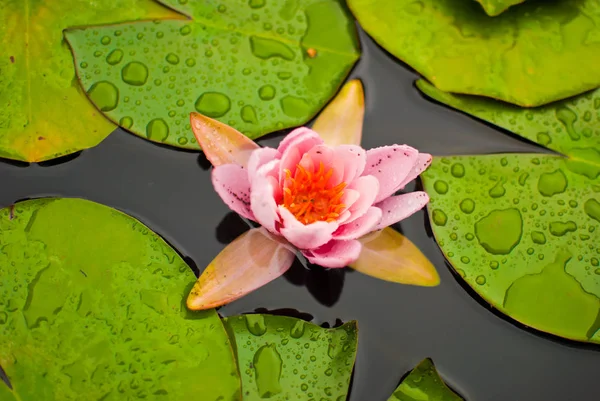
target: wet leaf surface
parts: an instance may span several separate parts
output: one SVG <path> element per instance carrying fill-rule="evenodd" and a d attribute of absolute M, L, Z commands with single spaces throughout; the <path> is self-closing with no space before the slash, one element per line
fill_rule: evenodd
<path fill-rule="evenodd" d="M 40 199 L 20 203 L 0 211 L 0 273 L 3 278 L 0 290 L 0 360 L 14 391 L 0 382 L 0 399 L 5 400 L 34 401 L 45 400 L 80 400 L 84 393 L 86 399 L 118 400 L 140 398 L 171 400 L 194 399 L 201 394 L 209 399 L 240 400 L 239 380 L 231 347 L 218 315 L 213 310 L 199 313 L 187 311 L 184 300 L 195 279 L 189 267 L 162 239 L 136 220 L 115 210 L 92 202 L 76 199 Z"/>
<path fill-rule="evenodd" d="M 348 4 L 362 26 L 378 43 L 395 56 L 407 63 L 440 89 L 449 92 L 481 95 L 524 106 L 536 106 L 577 95 L 600 86 L 600 70 L 596 67 L 600 62 L 600 11 L 595 0 L 583 0 L 574 2 L 530 0 L 513 7 L 496 17 L 487 16 L 481 6 L 474 1 L 452 0 L 379 0 L 349 0 Z"/>
<path fill-rule="evenodd" d="M 345 400 L 347 395 L 357 349 L 357 324 L 353 321 L 336 328 L 326 329 L 296 318 L 258 314 L 229 317 L 224 320 L 227 331 L 234 340 L 242 382 L 243 401 L 261 400 L 267 398 L 274 401 L 294 399 L 316 399 Z"/>
<path fill-rule="evenodd" d="M 451 390 L 443 381 L 437 371 L 431 359 L 424 360 L 414 369 L 410 373 L 400 384 L 394 393 L 387 401 L 462 401 L 463 399 Z"/>
<path fill-rule="evenodd" d="M 199 149 L 190 127 L 188 113 L 195 111 L 228 124 L 252 138 L 284 128 L 301 125 L 313 117 L 335 93 L 359 56 L 359 47 L 353 22 L 340 0 L 305 0 L 290 2 L 258 1 L 190 1 L 163 0 L 165 4 L 190 16 L 188 21 L 167 20 L 68 30 L 65 35 L 73 51 L 80 82 L 94 104 L 113 121 L 136 134 L 149 140 L 183 148 Z"/>
<path fill-rule="evenodd" d="M 31 162 L 42 161 L 73 153 L 96 145 L 114 130 L 115 126 L 97 111 L 77 86 L 72 56 L 63 41 L 63 29 L 86 24 L 102 24 L 139 19 L 164 18 L 177 18 L 178 14 L 150 0 L 102 0 L 98 1 L 74 0 L 57 1 L 29 0 L 20 1 L 0 0 L 0 47 L 2 51 L 0 62 L 0 157 Z"/>
<path fill-rule="evenodd" d="M 594 92 L 575 99 L 532 110 L 524 110 L 498 102 L 478 98 L 446 94 L 421 81 L 418 85 L 425 93 L 439 101 L 489 121 L 566 155 L 522 154 L 503 154 L 480 156 L 462 156 L 441 158 L 423 175 L 425 187 L 432 200 L 428 209 L 435 237 L 453 267 L 475 291 L 497 309 L 527 326 L 570 339 L 600 343 L 600 251 L 598 247 L 600 222 L 600 163 L 597 125 L 600 102 Z"/>

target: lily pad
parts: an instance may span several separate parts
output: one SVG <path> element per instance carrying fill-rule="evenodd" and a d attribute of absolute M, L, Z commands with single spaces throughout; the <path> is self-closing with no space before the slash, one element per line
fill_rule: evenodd
<path fill-rule="evenodd" d="M 68 27 L 89 24 L 103 24 L 136 19 L 177 18 L 178 14 L 150 0 L 48 0 L 30 0 L 22 1 L 0 0 L 0 45 L 2 52 L 0 63 L 0 157 L 30 162 L 39 162 L 79 151 L 96 145 L 114 130 L 115 126 L 98 112 L 89 102 L 76 84 L 72 56 L 63 42 L 62 30 Z"/>
<path fill-rule="evenodd" d="M 600 343 L 600 250 L 597 246 L 600 236 L 600 163 L 597 125 L 600 100 L 595 93 L 533 110 L 523 110 L 503 103 L 478 98 L 445 94 L 424 82 L 419 82 L 419 88 L 437 100 L 478 116 L 566 155 L 530 154 L 504 154 L 480 156 L 463 156 L 440 158 L 424 175 L 424 185 L 431 198 L 429 212 L 435 237 L 453 267 L 475 291 L 496 308 L 519 322 L 539 330 L 574 340 Z"/>
<path fill-rule="evenodd" d="M 165 4 L 190 16 L 192 20 L 166 20 L 70 29 L 65 34 L 73 52 L 80 82 L 94 104 L 113 121 L 136 134 L 149 140 L 187 149 L 199 149 L 189 124 L 189 113 L 194 111 L 228 124 L 252 138 L 285 128 L 304 124 L 320 110 L 335 93 L 359 57 L 359 46 L 354 25 L 341 0 L 258 1 L 190 1 L 162 0 Z"/>
<path fill-rule="evenodd" d="M 490 16 L 496 16 L 507 10 L 511 6 L 521 3 L 526 0 L 476 0 L 482 6 L 486 13 Z"/>
<path fill-rule="evenodd" d="M 262 400 L 266 398 L 275 401 L 296 399 L 335 400 L 346 400 L 357 349 L 357 324 L 353 321 L 337 328 L 325 329 L 299 319 L 289 317 L 257 314 L 248 314 L 224 319 L 225 325 L 234 343 L 242 380 L 243 401 Z"/>
<path fill-rule="evenodd" d="M 89 400 L 121 400 L 139 398 L 170 400 L 197 399 L 199 393 L 206 399 L 241 400 L 240 383 L 231 347 L 221 321 L 214 310 L 198 313 L 187 311 L 184 300 L 195 279 L 189 267 L 163 240 L 138 221 L 113 209 L 88 201 L 76 199 L 39 199 L 20 203 L 0 211 L 0 273 L 2 280 L 0 291 L 0 363 L 10 381 L 11 389 L 0 382 L 1 400 L 37 401 L 42 400 L 80 400 L 83 394 Z"/>
<path fill-rule="evenodd" d="M 451 390 L 444 382 L 437 371 L 431 359 L 428 358 L 424 360 L 414 369 L 410 373 L 400 384 L 394 393 L 387 401 L 462 401 L 463 399 Z"/>
<path fill-rule="evenodd" d="M 600 14 L 595 0 L 567 1 L 528 1 L 495 17 L 489 17 L 475 1 L 453 0 L 379 0 L 349 0 L 348 4 L 362 26 L 380 45 L 423 75 L 439 89 L 450 92 L 487 96 L 523 106 L 536 106 L 567 98 L 600 87 Z"/>

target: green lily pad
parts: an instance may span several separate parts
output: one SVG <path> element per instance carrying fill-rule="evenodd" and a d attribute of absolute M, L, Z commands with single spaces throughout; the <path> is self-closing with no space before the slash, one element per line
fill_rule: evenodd
<path fill-rule="evenodd" d="M 598 93 L 590 93 L 571 100 L 532 110 L 525 110 L 499 102 L 479 98 L 446 94 L 422 81 L 417 84 L 425 93 L 439 101 L 482 118 L 566 155 L 508 154 L 439 158 L 423 176 L 426 190 L 431 196 L 429 212 L 435 237 L 451 264 L 470 286 L 496 308 L 519 322 L 536 329 L 574 340 L 600 343 L 600 249 L 596 246 L 600 238 L 600 147 L 597 124 L 600 119 Z"/>
<path fill-rule="evenodd" d="M 451 390 L 443 381 L 439 375 L 431 359 L 428 358 L 424 360 L 414 369 L 410 373 L 400 384 L 394 393 L 387 401 L 462 401 L 463 399 Z"/>
<path fill-rule="evenodd" d="M 348 0 L 348 4 L 365 30 L 383 47 L 422 74 L 439 89 L 450 92 L 487 96 L 523 106 L 536 106 L 567 98 L 600 87 L 600 17 L 600 11 L 595 0 L 567 1 L 527 1 L 495 17 L 488 17 L 477 2 L 460 0 Z"/>
<path fill-rule="evenodd" d="M 162 0 L 165 4 L 190 16 L 192 20 L 165 20 L 71 29 L 64 33 L 73 51 L 80 82 L 94 104 L 113 121 L 136 134 L 149 140 L 187 149 L 199 149 L 189 123 L 190 112 L 194 111 L 226 123 L 253 138 L 281 129 L 304 124 L 318 112 L 335 93 L 359 57 L 359 47 L 354 25 L 341 0 L 308 0 L 286 1 L 261 0 L 243 1 L 192 1 Z"/>
<path fill-rule="evenodd" d="M 0 364 L 10 380 L 12 390 L 0 382 L 0 399 L 20 401 L 63 400 L 121 400 L 139 398 L 170 400 L 196 399 L 200 393 L 206 399 L 241 400 L 240 383 L 229 339 L 215 310 L 198 313 L 189 312 L 185 307 L 184 300 L 195 279 L 189 267 L 163 240 L 138 221 L 116 210 L 88 201 L 76 199 L 41 199 L 22 202 L 0 211 L 0 274 L 2 278 L 0 289 Z"/>
<path fill-rule="evenodd" d="M 325 329 L 299 319 L 289 317 L 257 314 L 230 317 L 223 320 L 234 345 L 242 380 L 243 401 L 262 400 L 266 398 L 274 401 L 295 399 L 336 400 L 346 400 L 348 389 L 356 355 L 358 335 L 356 322 L 352 321 L 337 328 Z"/>
<path fill-rule="evenodd" d="M 62 30 L 68 27 L 89 24 L 103 24 L 136 19 L 165 18 L 177 18 L 178 14 L 150 0 L 30 0 L 22 1 L 0 0 L 0 46 L 2 53 L 0 64 L 0 157 L 30 162 L 44 161 L 95 146 L 114 130 L 115 126 L 97 111 L 74 82 L 76 78 L 71 54 L 63 42 Z"/>
<path fill-rule="evenodd" d="M 519 4 L 526 0 L 476 0 L 482 6 L 486 13 L 490 16 L 495 16 L 499 15 L 510 7 L 514 5 Z"/>

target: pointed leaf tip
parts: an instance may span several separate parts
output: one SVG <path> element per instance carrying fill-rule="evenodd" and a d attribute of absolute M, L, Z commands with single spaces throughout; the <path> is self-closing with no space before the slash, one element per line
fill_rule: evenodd
<path fill-rule="evenodd" d="M 361 141 L 365 106 L 364 99 L 364 92 L 362 84 L 360 80 L 356 79 L 346 83 L 339 93 L 327 107 L 322 111 L 312 127 L 314 131 L 318 132 L 327 144 L 331 146 L 346 144 L 360 145 Z"/>
<path fill-rule="evenodd" d="M 423 253 L 406 237 L 391 228 L 387 228 L 367 235 L 359 240 L 363 244 L 363 249 L 358 260 L 349 266 L 360 272 L 382 280 L 405 284 L 423 286 L 437 286 L 441 281 L 435 268 Z"/>
<path fill-rule="evenodd" d="M 290 267 L 296 255 L 290 246 L 271 235 L 263 228 L 255 228 L 243 234 L 226 247 L 208 266 L 202 274 L 192 289 L 187 300 L 187 307 L 192 310 L 201 310 L 213 308 L 227 304 L 251 292 L 284 274 Z"/>
<path fill-rule="evenodd" d="M 225 124 L 193 111 L 190 115 L 190 121 L 193 132 L 200 146 L 204 152 L 207 158 L 215 167 L 224 164 L 238 164 L 246 167 L 251 152 L 259 147 L 256 143 L 235 129 Z"/>

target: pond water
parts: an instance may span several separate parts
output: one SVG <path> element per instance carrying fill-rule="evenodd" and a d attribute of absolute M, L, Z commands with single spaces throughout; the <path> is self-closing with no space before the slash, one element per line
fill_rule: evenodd
<path fill-rule="evenodd" d="M 224 316 L 256 311 L 269 311 L 310 319 L 316 323 L 331 326 L 356 319 L 359 325 L 359 348 L 349 401 L 385 401 L 393 391 L 402 377 L 425 357 L 431 357 L 447 383 L 468 400 L 478 401 L 594 399 L 597 395 L 597 370 L 600 365 L 600 347 L 569 342 L 526 330 L 489 308 L 453 274 L 433 239 L 425 213 L 421 211 L 395 227 L 418 245 L 437 268 L 441 277 L 441 285 L 434 288 L 411 287 L 380 281 L 350 270 L 306 270 L 298 263 L 283 277 L 220 310 Z M 203 155 L 158 146 L 118 129 L 99 146 L 69 158 L 39 165 L 0 162 L 1 191 L 0 206 L 5 207 L 18 200 L 46 196 L 82 197 L 120 209 L 139 219 L 168 241 L 187 258 L 188 263 L 202 270 L 221 249 L 247 228 L 242 220 L 230 212 L 213 190 L 210 181 L 209 164 Z M 349 78 L 361 78 L 365 87 L 367 108 L 362 146 L 369 148 L 394 143 L 405 143 L 435 155 L 517 152 L 549 152 L 544 149 L 422 98 L 414 86 L 416 74 L 390 56 L 361 31 L 363 56 Z M 284 132 L 260 139 L 262 145 L 276 146 Z"/>

